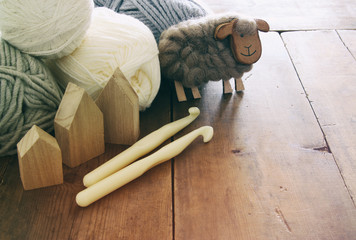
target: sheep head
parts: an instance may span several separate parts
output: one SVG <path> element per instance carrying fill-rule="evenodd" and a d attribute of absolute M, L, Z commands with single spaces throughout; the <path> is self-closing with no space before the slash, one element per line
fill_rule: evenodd
<path fill-rule="evenodd" d="M 265 32 L 269 32 L 269 26 L 267 22 L 263 20 L 259 19 L 255 19 L 256 27 L 252 28 L 252 32 L 250 24 L 255 24 L 245 20 L 235 19 L 229 22 L 221 24 L 216 27 L 215 31 L 214 38 L 218 40 L 222 40 L 231 35 L 230 43 L 232 51 L 236 61 L 245 64 L 252 64 L 258 61 L 261 55 L 262 51 L 261 43 L 259 37 L 258 30 Z"/>

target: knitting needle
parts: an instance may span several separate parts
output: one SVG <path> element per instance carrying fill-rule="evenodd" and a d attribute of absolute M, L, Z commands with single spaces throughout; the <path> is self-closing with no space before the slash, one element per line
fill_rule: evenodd
<path fill-rule="evenodd" d="M 128 183 L 137 178 L 153 167 L 166 161 L 178 155 L 191 143 L 199 136 L 203 136 L 203 142 L 209 142 L 213 136 L 213 128 L 209 126 L 203 126 L 168 144 L 149 156 L 137 161 L 113 174 L 107 177 L 85 189 L 77 194 L 76 199 L 77 204 L 82 207 L 85 207 L 110 193 Z"/>
<path fill-rule="evenodd" d="M 128 165 L 140 157 L 148 153 L 157 147 L 161 144 L 166 140 L 174 135 L 182 129 L 188 125 L 197 118 L 201 111 L 196 107 L 192 107 L 188 109 L 190 115 L 178 120 L 165 125 L 159 129 L 151 133 L 135 143 L 129 148 L 119 154 L 113 158 L 92 171 L 84 176 L 83 181 L 84 186 L 88 187 L 92 185 Z"/>

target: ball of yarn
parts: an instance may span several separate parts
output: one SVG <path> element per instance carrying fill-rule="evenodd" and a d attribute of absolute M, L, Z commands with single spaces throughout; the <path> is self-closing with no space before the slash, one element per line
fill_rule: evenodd
<path fill-rule="evenodd" d="M 22 51 L 31 55 L 47 58 L 58 58 L 69 54 L 75 50 L 80 44 L 90 24 L 90 20 L 94 5 L 92 0 L 24 0 L 0 0 L 0 30 L 2 33 L 2 38 Z"/>
<path fill-rule="evenodd" d="M 94 0 L 95 6 L 103 6 L 111 9 L 116 12 L 132 16 L 138 19 L 150 28 L 154 35 L 157 43 L 162 32 L 169 27 L 183 21 L 193 18 L 204 16 L 207 14 L 208 10 L 200 4 L 192 0 Z"/>
<path fill-rule="evenodd" d="M 19 141 L 34 124 L 49 132 L 53 130 L 53 122 L 56 112 L 61 100 L 62 94 L 57 84 L 53 78 L 49 70 L 43 62 L 27 54 L 22 53 L 2 39 L 0 41 L 0 156 L 11 155 L 16 153 L 16 145 Z"/>
<path fill-rule="evenodd" d="M 118 67 L 122 72 L 138 95 L 140 108 L 142 110 L 149 107 L 157 94 L 160 84 L 160 69 L 158 57 L 158 48 L 151 31 L 140 21 L 130 16 L 117 13 L 107 8 L 103 7 L 94 9 L 92 18 L 92 22 L 82 43 L 73 53 L 63 58 L 49 61 L 49 65 L 61 85 L 65 87 L 69 81 L 85 89 L 92 98 L 96 99 L 99 94 Z"/>

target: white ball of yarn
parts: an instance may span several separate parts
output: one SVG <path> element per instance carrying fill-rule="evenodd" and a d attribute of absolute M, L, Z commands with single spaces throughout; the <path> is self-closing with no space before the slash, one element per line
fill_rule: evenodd
<path fill-rule="evenodd" d="M 158 55 L 158 47 L 153 35 L 148 27 L 138 20 L 130 16 L 117 13 L 105 7 L 100 7 L 93 10 L 92 20 L 91 24 L 81 45 L 71 54 L 63 58 L 50 61 L 49 64 L 60 84 L 65 87 L 68 82 L 72 82 L 85 89 L 95 100 L 113 74 L 118 66 L 137 94 L 139 99 L 140 110 L 143 110 L 150 106 L 156 95 L 159 89 L 161 76 Z"/>
<path fill-rule="evenodd" d="M 75 50 L 80 44 L 90 24 L 90 20 L 94 5 L 92 0 L 4 0 L 0 0 L 0 29 L 3 38 L 23 52 L 36 56 L 47 58 L 58 58 L 69 54 Z"/>

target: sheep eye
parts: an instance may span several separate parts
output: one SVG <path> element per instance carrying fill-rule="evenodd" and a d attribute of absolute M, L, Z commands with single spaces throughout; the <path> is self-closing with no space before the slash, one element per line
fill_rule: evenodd
<path fill-rule="evenodd" d="M 244 37 L 244 34 L 240 34 L 240 37 Z"/>

